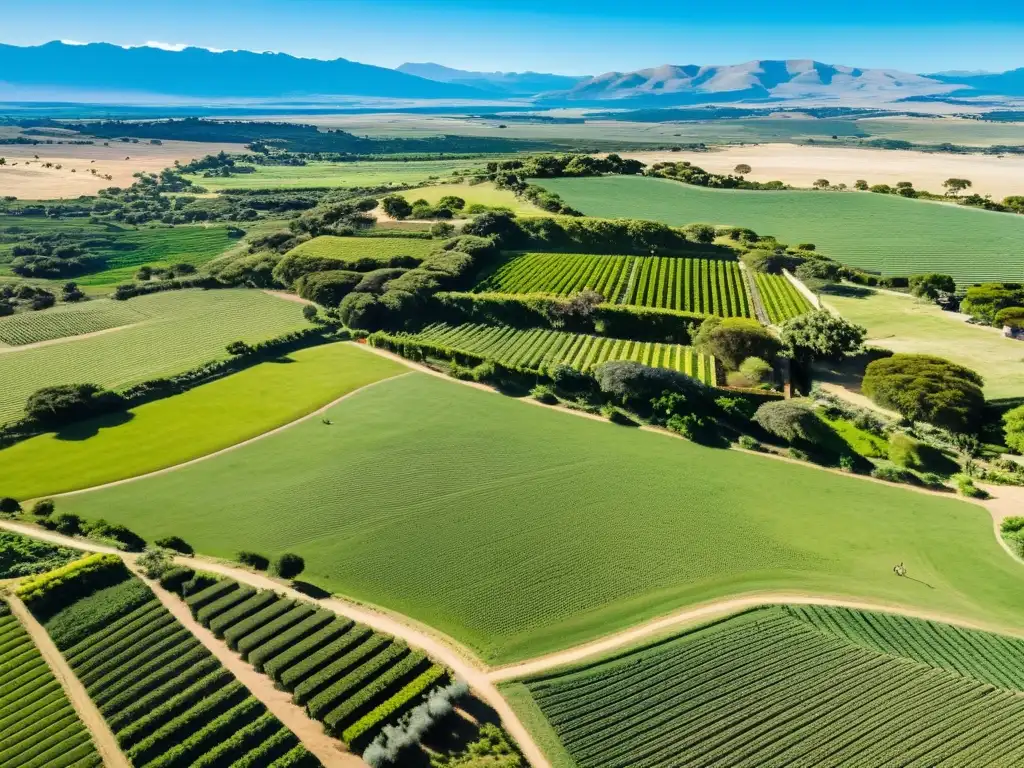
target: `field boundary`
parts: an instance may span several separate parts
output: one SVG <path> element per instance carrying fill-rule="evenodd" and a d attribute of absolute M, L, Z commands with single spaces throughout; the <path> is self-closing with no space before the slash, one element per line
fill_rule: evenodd
<path fill-rule="evenodd" d="M 114 735 L 99 710 L 46 631 L 16 595 L 9 594 L 6 598 L 12 612 L 28 634 L 61 687 L 76 713 L 90 734 L 93 743 L 107 768 L 131 768 L 131 764 L 123 754 Z"/>
<path fill-rule="evenodd" d="M 263 439 L 290 428 L 311 418 L 320 415 L 337 404 L 363 391 L 386 381 L 404 376 L 411 375 L 412 371 L 404 373 L 399 373 L 370 383 L 349 392 L 299 418 L 260 434 L 235 444 L 187 461 L 142 474 L 98 485 L 57 494 L 53 494 L 50 498 L 58 498 L 72 496 L 112 487 L 168 473 L 222 455 Z"/>
<path fill-rule="evenodd" d="M 803 282 L 787 269 L 783 268 L 782 273 L 784 276 L 794 287 L 799 292 L 808 300 L 815 309 L 822 309 L 822 304 L 818 296 L 809 289 Z"/>
<path fill-rule="evenodd" d="M 764 306 L 756 280 L 750 270 L 740 261 L 739 267 L 751 298 L 751 302 L 755 317 L 761 324 L 767 327 L 772 325 L 770 318 Z"/>

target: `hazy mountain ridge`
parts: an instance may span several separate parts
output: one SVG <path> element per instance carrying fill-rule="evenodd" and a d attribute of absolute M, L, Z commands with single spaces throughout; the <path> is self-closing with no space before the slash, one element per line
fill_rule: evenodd
<path fill-rule="evenodd" d="M 969 73 L 957 72 L 939 73 L 927 76 L 945 83 L 968 87 L 978 92 L 978 95 L 1024 96 L 1024 67 L 1000 73 Z"/>
<path fill-rule="evenodd" d="M 529 71 L 523 72 L 482 72 L 456 69 L 430 62 L 424 63 L 416 63 L 406 62 L 395 69 L 400 72 L 439 82 L 460 84 L 492 91 L 496 94 L 524 96 L 532 96 L 547 92 L 569 90 L 582 81 L 589 79 L 589 76 L 578 76 L 562 75 Z"/>

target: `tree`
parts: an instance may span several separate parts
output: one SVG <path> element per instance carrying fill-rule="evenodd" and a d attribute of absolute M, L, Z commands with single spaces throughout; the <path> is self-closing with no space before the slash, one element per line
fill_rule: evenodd
<path fill-rule="evenodd" d="M 33 515 L 39 517 L 49 517 L 55 511 L 55 502 L 51 499 L 41 499 L 33 504 L 32 513 Z"/>
<path fill-rule="evenodd" d="M 943 182 L 943 186 L 947 190 L 946 195 L 956 196 L 961 192 L 973 186 L 971 180 L 960 178 L 949 178 Z"/>
<path fill-rule="evenodd" d="M 194 548 L 180 537 L 175 535 L 172 535 L 158 539 L 154 542 L 157 547 L 168 549 L 190 556 L 194 554 Z"/>
<path fill-rule="evenodd" d="M 867 191 L 869 188 L 868 181 L 861 179 L 856 180 L 854 185 L 855 189 L 862 191 Z"/>
<path fill-rule="evenodd" d="M 712 316 L 703 321 L 694 339 L 694 346 L 703 353 L 712 355 L 730 370 L 736 370 L 743 361 L 750 357 L 758 357 L 767 361 L 772 361 L 777 357 L 782 346 L 781 342 L 755 320 L 747 318 L 721 318 Z"/>
<path fill-rule="evenodd" d="M 790 442 L 804 442 L 815 443 L 820 441 L 827 431 L 824 425 L 807 404 L 796 400 L 782 400 L 762 404 L 755 413 L 753 420 L 768 432 Z"/>
<path fill-rule="evenodd" d="M 1024 404 L 1008 411 L 1003 416 L 1006 445 L 1010 448 L 1020 453 L 1024 453 Z"/>
<path fill-rule="evenodd" d="M 782 341 L 790 355 L 799 361 L 807 363 L 817 360 L 827 360 L 838 361 L 860 350 L 867 330 L 825 310 L 816 310 L 789 320 L 783 325 L 781 335 Z"/>
<path fill-rule="evenodd" d="M 402 195 L 393 194 L 383 198 L 381 202 L 384 212 L 390 217 L 394 219 L 401 220 L 410 216 L 412 212 L 412 206 Z"/>
<path fill-rule="evenodd" d="M 942 358 L 929 355 L 900 353 L 868 363 L 862 383 L 862 391 L 878 404 L 896 411 L 908 419 L 926 422 L 959 433 L 974 433 L 980 423 L 984 406 L 983 378 L 975 372 Z"/>
<path fill-rule="evenodd" d="M 303 306 L 302 311 L 304 319 L 311 323 L 315 324 L 319 322 L 318 311 L 315 306 L 307 304 Z"/>
<path fill-rule="evenodd" d="M 58 428 L 70 422 L 113 411 L 123 406 L 124 401 L 118 394 L 106 390 L 94 384 L 81 384 L 79 385 L 60 385 L 42 388 L 33 393 L 26 402 L 26 417 L 48 428 Z"/>
<path fill-rule="evenodd" d="M 830 184 L 829 180 L 823 178 L 819 178 L 813 182 L 813 187 L 817 189 L 824 189 L 829 188 Z"/>
<path fill-rule="evenodd" d="M 1007 326 L 1013 328 L 1024 328 L 1024 307 L 1006 307 L 995 314 L 995 322 L 996 326 Z"/>
<path fill-rule="evenodd" d="M 230 355 L 237 356 L 242 356 L 250 354 L 253 352 L 253 347 L 243 341 L 237 340 L 226 345 L 226 350 Z"/>
<path fill-rule="evenodd" d="M 274 565 L 274 570 L 275 574 L 284 579 L 293 579 L 299 575 L 305 568 L 304 559 L 299 555 L 292 553 L 283 553 L 277 560 Z"/>
<path fill-rule="evenodd" d="M 2 497 L 0 500 L 0 513 L 5 514 L 14 514 L 20 512 L 22 508 L 19 502 L 15 499 L 11 497 Z"/>
<path fill-rule="evenodd" d="M 630 361 L 610 361 L 598 365 L 594 370 L 594 376 L 601 391 L 623 404 L 647 404 L 666 393 L 681 393 L 694 402 L 698 402 L 708 397 L 708 387 L 698 380 L 672 370 L 663 368 L 655 368 Z"/>
<path fill-rule="evenodd" d="M 708 244 L 714 242 L 716 231 L 712 225 L 706 224 L 690 224 L 683 229 L 687 237 L 695 242 Z"/>
<path fill-rule="evenodd" d="M 0 157 L 0 166 L 6 165 L 6 158 L 2 157 Z"/>
<path fill-rule="evenodd" d="M 961 305 L 961 311 L 970 315 L 977 320 L 990 324 L 994 324 L 996 315 L 1000 310 L 1011 307 L 1024 306 L 1024 287 L 1018 284 L 984 283 L 968 287 Z"/>
<path fill-rule="evenodd" d="M 937 299 L 940 293 L 954 293 L 956 289 L 955 281 L 951 276 L 937 273 L 913 274 L 909 279 L 909 285 L 912 295 L 932 300 Z"/>
<path fill-rule="evenodd" d="M 440 221 L 442 222 L 437 222 L 431 226 L 430 231 L 431 236 L 433 237 L 442 239 L 450 237 L 455 231 L 455 227 L 451 223 Z"/>
<path fill-rule="evenodd" d="M 763 359 L 756 357 L 748 357 L 743 361 L 739 367 L 739 372 L 751 385 L 755 386 L 769 382 L 773 375 L 773 369 L 771 365 Z"/>
<path fill-rule="evenodd" d="M 752 169 L 750 165 L 742 163 L 735 166 L 734 173 L 741 175 L 746 175 L 751 173 Z"/>

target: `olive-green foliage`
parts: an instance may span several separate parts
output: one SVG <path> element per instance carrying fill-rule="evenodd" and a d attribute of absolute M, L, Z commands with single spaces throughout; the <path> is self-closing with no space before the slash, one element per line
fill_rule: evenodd
<path fill-rule="evenodd" d="M 17 578 L 52 570 L 80 557 L 83 553 L 77 550 L 48 543 L 7 531 L 0 530 L 0 579 Z"/>
<path fill-rule="evenodd" d="M 750 357 L 757 357 L 767 361 L 775 360 L 782 346 L 778 339 L 753 319 L 736 317 L 730 318 L 709 317 L 701 325 L 694 339 L 694 346 L 702 353 L 711 355 L 723 363 L 728 370 L 736 370 L 743 361 Z"/>
<path fill-rule="evenodd" d="M 924 470 L 924 460 L 921 454 L 924 444 L 903 433 L 895 432 L 890 438 L 888 452 L 889 458 L 896 464 L 907 469 L 918 470 Z"/>
<path fill-rule="evenodd" d="M 650 401 L 666 392 L 675 392 L 691 396 L 695 399 L 706 398 L 710 389 L 701 382 L 682 373 L 665 368 L 650 367 L 636 362 L 616 360 L 602 363 L 594 368 L 594 375 L 602 392 L 619 402 L 625 404 L 640 404 L 647 405 Z"/>
<path fill-rule="evenodd" d="M 326 307 L 336 307 L 346 295 L 352 291 L 364 277 L 360 272 L 341 270 L 328 270 L 326 271 L 309 273 L 299 277 L 295 284 L 296 291 L 301 297 Z"/>
<path fill-rule="evenodd" d="M 792 318 L 784 324 L 781 334 L 782 342 L 793 357 L 803 361 L 826 360 L 837 361 L 860 350 L 867 330 L 825 310 L 817 310 Z"/>
<path fill-rule="evenodd" d="M 743 360 L 738 369 L 741 374 L 753 385 L 759 385 L 770 381 L 773 374 L 773 369 L 771 365 L 760 357 L 752 356 Z"/>
<path fill-rule="evenodd" d="M 990 324 L 995 322 L 996 315 L 1001 310 L 1011 307 L 1024 306 L 1024 286 L 1014 283 L 985 283 L 968 287 L 960 308 L 962 312 L 966 313 L 979 320 Z"/>
<path fill-rule="evenodd" d="M 120 558 L 115 555 L 105 554 L 93 554 L 71 562 L 52 571 L 31 577 L 20 584 L 17 589 L 18 596 L 35 611 L 45 612 L 56 606 L 63 605 L 98 589 L 129 579 L 129 574 Z"/>
<path fill-rule="evenodd" d="M 1006 445 L 1010 448 L 1020 453 L 1024 453 L 1024 405 L 1022 405 L 1010 410 L 1003 415 Z"/>
<path fill-rule="evenodd" d="M 1015 328 L 1019 328 L 1024 327 L 1024 307 L 1017 306 L 1013 307 L 1007 307 L 998 311 L 994 318 L 996 326 L 1009 326 Z"/>
<path fill-rule="evenodd" d="M 791 442 L 819 443 L 823 440 L 827 428 L 805 402 L 792 400 L 765 403 L 759 406 L 753 420 L 770 433 Z"/>
<path fill-rule="evenodd" d="M 924 298 L 933 299 L 937 298 L 940 292 L 951 293 L 956 292 L 956 285 L 954 280 L 951 276 L 937 273 L 912 274 L 909 278 L 909 285 L 912 295 Z"/>
<path fill-rule="evenodd" d="M 929 423 L 960 433 L 973 432 L 979 426 L 985 399 L 981 389 L 984 380 L 977 373 L 942 358 L 929 355 L 899 353 L 888 358 L 872 361 L 866 368 L 862 386 L 864 393 L 883 406 L 897 411 L 906 418 Z"/>

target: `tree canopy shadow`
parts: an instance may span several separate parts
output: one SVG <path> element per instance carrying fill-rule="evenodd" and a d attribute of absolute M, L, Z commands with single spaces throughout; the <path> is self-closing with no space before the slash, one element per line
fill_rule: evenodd
<path fill-rule="evenodd" d="M 69 441 L 83 441 L 95 436 L 103 429 L 116 427 L 130 422 L 134 417 L 134 413 L 130 411 L 115 411 L 104 415 L 66 425 L 58 429 L 54 434 L 58 440 Z"/>

